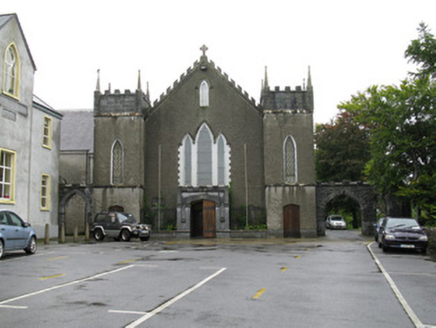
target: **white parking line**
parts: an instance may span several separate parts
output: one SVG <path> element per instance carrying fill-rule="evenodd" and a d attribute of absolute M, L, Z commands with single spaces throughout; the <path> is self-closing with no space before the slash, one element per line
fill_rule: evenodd
<path fill-rule="evenodd" d="M 115 310 L 109 310 L 108 313 L 113 313 L 124 314 L 128 314 L 143 315 L 147 314 L 147 312 L 131 311 Z"/>
<path fill-rule="evenodd" d="M 29 307 L 25 306 L 21 306 L 5 305 L 0 305 L 0 308 L 18 309 L 26 309 Z"/>
<path fill-rule="evenodd" d="M 226 268 L 221 268 L 221 269 L 205 279 L 188 289 L 181 293 L 175 297 L 164 303 L 152 311 L 148 313 L 142 317 L 125 327 L 127 328 L 134 328 L 138 326 L 140 324 L 144 322 L 156 314 L 157 314 L 181 299 L 197 289 L 226 270 Z"/>
<path fill-rule="evenodd" d="M 61 288 L 66 287 L 97 278 L 124 270 L 134 267 L 134 265 L 130 265 L 121 268 L 106 272 L 89 277 L 82 279 L 77 280 L 67 283 L 55 286 L 42 290 L 27 294 L 16 297 L 11 299 L 5 300 L 0 302 L 0 306 L 1 305 L 12 302 L 18 300 L 33 296 Z"/>
<path fill-rule="evenodd" d="M 425 325 L 421 322 L 407 302 L 401 293 L 393 280 L 389 274 L 385 269 L 377 257 L 372 250 L 371 246 L 375 242 L 371 242 L 367 247 L 375 262 L 385 277 L 394 293 L 398 299 L 403 308 L 416 328 L 429 328 L 432 326 Z"/>

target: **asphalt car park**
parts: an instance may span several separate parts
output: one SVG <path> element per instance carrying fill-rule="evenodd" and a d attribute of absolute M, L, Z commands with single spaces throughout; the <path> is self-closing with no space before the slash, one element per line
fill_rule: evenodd
<path fill-rule="evenodd" d="M 396 252 L 384 253 L 374 244 L 368 245 L 372 239 L 359 236 L 350 231 L 329 231 L 328 237 L 311 240 L 234 240 L 230 242 L 223 240 L 151 241 L 109 242 L 40 246 L 37 254 L 28 257 L 24 252 L 9 252 L 0 263 L 0 319 L 2 327 L 84 327 L 88 326 L 121 327 L 263 327 L 268 326 L 287 327 L 416 327 L 371 255 L 370 249 L 383 265 L 420 321 L 429 326 L 436 325 L 436 315 L 433 310 L 436 292 L 435 264 L 428 255 Z"/>

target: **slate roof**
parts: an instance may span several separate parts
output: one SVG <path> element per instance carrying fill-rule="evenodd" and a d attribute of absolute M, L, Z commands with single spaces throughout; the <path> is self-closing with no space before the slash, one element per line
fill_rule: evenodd
<path fill-rule="evenodd" d="M 64 116 L 61 122 L 61 151 L 86 150 L 93 152 L 94 124 L 93 110 L 84 110 L 80 111 L 76 110 L 66 111 L 61 110 L 57 111 Z"/>

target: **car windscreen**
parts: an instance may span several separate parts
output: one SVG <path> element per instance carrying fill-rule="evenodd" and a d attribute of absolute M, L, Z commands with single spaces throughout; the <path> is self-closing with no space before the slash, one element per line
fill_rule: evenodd
<path fill-rule="evenodd" d="M 419 227 L 418 223 L 413 219 L 389 219 L 386 225 L 388 229 L 389 228 L 412 228 Z"/>
<path fill-rule="evenodd" d="M 338 216 L 334 217 L 331 217 L 331 220 L 334 221 L 341 221 L 344 219 L 342 217 Z"/>
<path fill-rule="evenodd" d="M 117 213 L 118 218 L 121 224 L 122 223 L 135 223 L 137 222 L 135 218 L 132 214 L 128 213 Z"/>

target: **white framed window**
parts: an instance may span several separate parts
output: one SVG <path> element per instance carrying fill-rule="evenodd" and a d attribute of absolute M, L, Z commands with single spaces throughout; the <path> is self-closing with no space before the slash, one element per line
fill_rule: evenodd
<path fill-rule="evenodd" d="M 193 185 L 192 180 L 192 153 L 193 143 L 192 138 L 188 135 L 183 139 L 182 148 L 181 158 L 182 166 L 184 168 L 181 172 L 183 184 L 189 186 Z"/>
<path fill-rule="evenodd" d="M 285 183 L 297 183 L 297 151 L 296 144 L 294 138 L 289 134 L 285 139 L 283 147 L 284 169 L 284 179 Z"/>
<path fill-rule="evenodd" d="M 15 44 L 11 43 L 6 49 L 4 59 L 4 66 L 3 89 L 3 93 L 18 99 L 19 93 L 18 95 L 19 85 L 19 59 L 17 50 Z"/>
<path fill-rule="evenodd" d="M 113 144 L 112 146 L 111 153 L 111 184 L 116 185 L 122 184 L 123 182 L 123 170 L 124 154 L 123 147 L 121 141 L 117 139 Z"/>
<path fill-rule="evenodd" d="M 0 148 L 0 203 L 11 203 L 15 201 L 15 168 L 16 154 L 15 152 Z"/>
<path fill-rule="evenodd" d="M 209 86 L 207 82 L 208 81 L 203 80 L 200 85 L 199 91 L 200 91 L 199 97 L 200 101 L 200 107 L 208 107 L 209 105 Z"/>
<path fill-rule="evenodd" d="M 46 174 L 42 174 L 41 177 L 41 187 L 40 204 L 40 208 L 41 210 L 46 211 L 50 210 L 50 175 Z"/>
<path fill-rule="evenodd" d="M 179 186 L 206 186 L 217 185 L 230 186 L 230 148 L 224 135 L 220 134 L 214 142 L 214 137 L 208 125 L 204 123 L 198 131 L 194 142 L 189 135 L 185 136 L 179 148 Z"/>
<path fill-rule="evenodd" d="M 43 131 L 43 147 L 50 149 L 51 149 L 52 137 L 52 118 L 48 117 L 49 116 L 44 116 Z"/>

